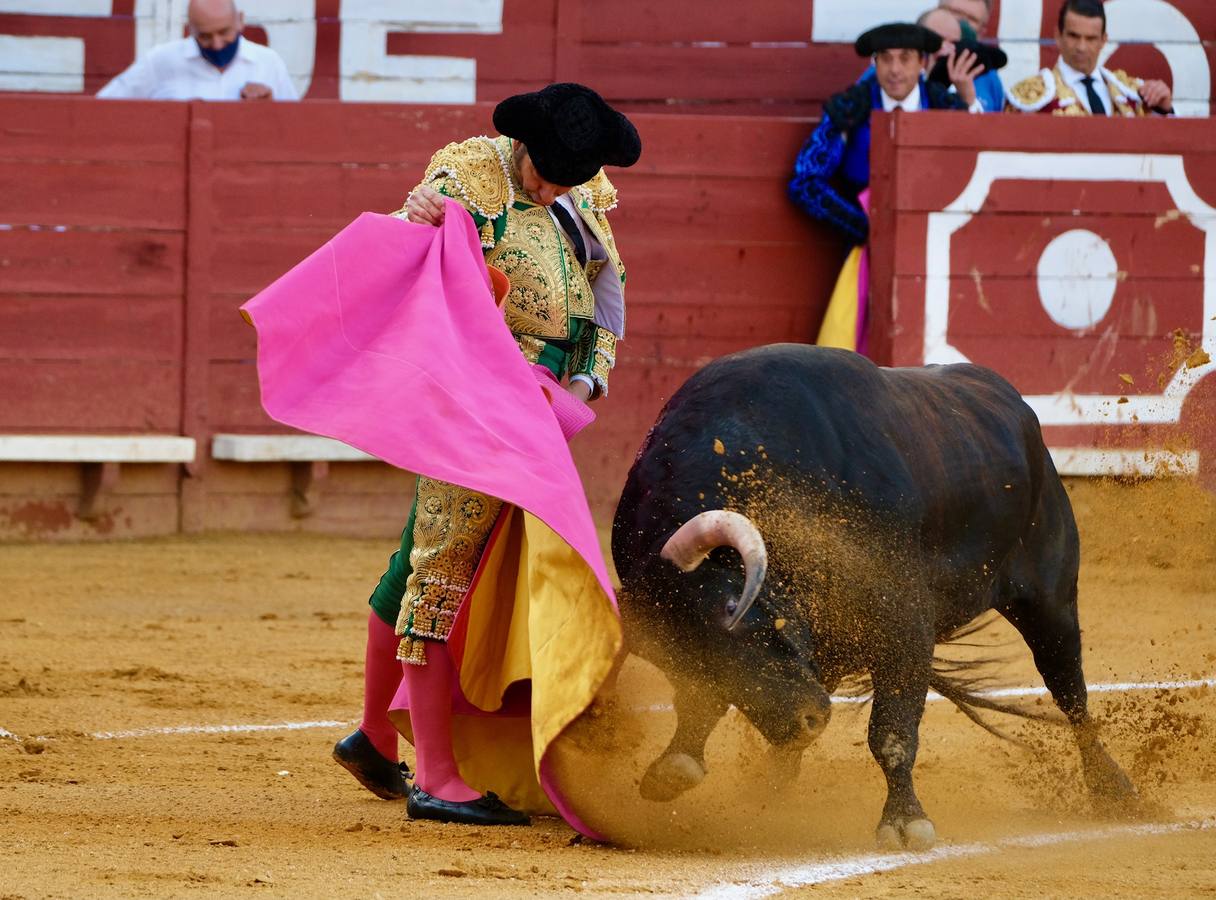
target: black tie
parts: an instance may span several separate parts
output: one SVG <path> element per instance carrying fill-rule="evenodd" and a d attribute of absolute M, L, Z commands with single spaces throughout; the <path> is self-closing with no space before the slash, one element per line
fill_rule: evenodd
<path fill-rule="evenodd" d="M 577 226 L 569 212 L 559 203 L 555 201 L 550 208 L 551 208 L 558 221 L 572 242 L 577 260 L 580 266 L 585 266 L 587 261 L 587 252 L 583 238 Z"/>
<path fill-rule="evenodd" d="M 1091 76 L 1087 76 L 1081 79 L 1086 88 L 1091 113 L 1096 116 L 1106 116 L 1107 112 L 1100 96 L 1094 86 L 1094 78 Z"/>

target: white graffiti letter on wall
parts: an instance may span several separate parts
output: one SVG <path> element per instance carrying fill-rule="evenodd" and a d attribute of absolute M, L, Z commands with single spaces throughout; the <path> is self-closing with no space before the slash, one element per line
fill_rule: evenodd
<path fill-rule="evenodd" d="M 84 90 L 84 42 L 82 38 L 26 35 L 0 35 L 0 91 L 18 91 L 78 93 Z M 0 13 L 35 15 L 56 15 L 80 17 L 108 17 L 111 13 L 111 0 L 0 0 Z"/>
<path fill-rule="evenodd" d="M 342 7 L 342 32 L 340 58 L 341 99 L 350 101 L 472 103 L 476 98 L 476 61 L 472 58 L 390 55 L 386 49 L 389 32 L 502 33 L 502 0 L 452 0 L 437 4 L 429 0 L 345 0 Z"/>
<path fill-rule="evenodd" d="M 1120 37 L 1139 42 L 1150 42 L 1164 55 L 1171 69 L 1176 113 L 1185 116 L 1209 116 L 1211 93 L 1211 70 L 1200 36 L 1188 18 L 1178 9 L 1164 0 L 1109 0 L 1106 4 L 1110 42 L 1106 51 L 1106 58 L 1115 52 Z"/>

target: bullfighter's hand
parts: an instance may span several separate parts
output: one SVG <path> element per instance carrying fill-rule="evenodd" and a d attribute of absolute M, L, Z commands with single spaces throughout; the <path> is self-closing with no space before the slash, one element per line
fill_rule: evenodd
<path fill-rule="evenodd" d="M 584 381 L 580 379 L 570 382 L 567 388 L 568 392 L 583 402 L 589 402 L 593 388 Z"/>
<path fill-rule="evenodd" d="M 975 103 L 977 96 L 974 82 L 976 77 L 983 73 L 986 68 L 973 51 L 969 50 L 953 53 L 947 61 L 948 75 L 957 92 L 960 99 L 969 107 Z"/>
<path fill-rule="evenodd" d="M 437 227 L 443 224 L 446 209 L 442 195 L 430 187 L 422 186 L 412 192 L 407 199 L 406 208 L 407 220 L 413 223 L 429 224 Z"/>
<path fill-rule="evenodd" d="M 248 82 L 241 88 L 241 99 L 246 100 L 268 100 L 273 99 L 272 89 L 267 85 L 255 82 Z"/>
<path fill-rule="evenodd" d="M 1147 80 L 1140 85 L 1139 93 L 1146 106 L 1155 111 L 1163 113 L 1172 113 L 1172 92 L 1170 88 L 1163 80 Z"/>

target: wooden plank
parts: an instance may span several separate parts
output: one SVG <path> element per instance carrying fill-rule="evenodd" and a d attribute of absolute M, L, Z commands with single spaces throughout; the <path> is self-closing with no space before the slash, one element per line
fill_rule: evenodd
<path fill-rule="evenodd" d="M 213 432 L 232 432 L 286 434 L 295 431 L 272 420 L 261 408 L 259 387 L 256 370 L 252 360 L 245 362 L 221 361 L 211 363 L 208 375 L 208 404 L 211 411 L 210 425 Z"/>
<path fill-rule="evenodd" d="M 187 165 L 188 224 L 186 250 L 186 272 L 182 314 L 183 328 L 180 431 L 206 447 L 210 431 L 207 383 L 210 349 L 208 304 L 215 261 L 213 232 L 216 216 L 212 201 L 214 190 L 212 183 L 215 136 L 212 122 L 202 115 L 202 104 L 191 103 Z M 206 460 L 205 456 L 188 466 L 179 492 L 181 527 L 185 533 L 197 533 L 206 526 Z"/>
<path fill-rule="evenodd" d="M 161 435 L 0 435 L 0 461 L 88 462 L 148 463 L 191 462 L 196 456 L 196 442 L 191 438 Z"/>
<path fill-rule="evenodd" d="M 647 0 L 618 0 L 611 5 L 611 15 L 606 15 L 604 6 L 596 0 L 573 0 L 580 4 L 586 21 L 594 23 L 594 29 L 587 32 L 585 39 L 588 43 L 625 43 L 680 44 L 696 42 L 721 42 L 733 44 L 746 44 L 756 42 L 810 42 L 812 28 L 812 4 L 787 0 L 751 0 L 747 4 L 709 3 L 687 0 L 657 5 Z"/>
<path fill-rule="evenodd" d="M 100 433 L 157 431 L 175 433 L 179 423 L 179 367 L 173 363 L 159 363 L 134 360 L 49 362 L 0 360 L 0 424 L 5 432 L 50 431 L 96 432 Z"/>
<path fill-rule="evenodd" d="M 277 435 L 267 434 L 239 434 L 226 433 L 213 435 L 211 443 L 212 458 L 244 462 L 322 461 L 376 461 L 375 457 L 337 440 L 314 435 L 300 434 Z"/>
<path fill-rule="evenodd" d="M 1029 395 L 1055 394 L 1066 390 L 1073 394 L 1147 396 L 1159 394 L 1160 389 L 1154 376 L 1172 348 L 1168 339 L 1123 337 L 1114 342 L 1098 334 L 1062 339 L 1058 336 L 1042 336 L 1016 332 L 1003 335 L 951 335 L 950 343 L 973 362 L 992 368 L 1011 381 L 1020 392 Z M 1130 374 L 1137 383 L 1128 386 L 1119 375 Z"/>
<path fill-rule="evenodd" d="M 63 231 L 41 229 L 36 231 L 18 227 L 11 231 L 0 232 L 0 264 L 4 271 L 4 289 L 6 293 L 73 294 L 91 296 L 161 296 L 180 293 L 182 285 L 184 236 L 178 232 L 141 229 L 109 231 L 68 228 Z"/>
<path fill-rule="evenodd" d="M 478 99 L 481 99 L 483 73 L 497 74 L 500 78 L 509 73 L 510 80 L 532 84 L 534 90 L 555 80 L 554 53 L 555 29 L 551 11 L 548 18 L 509 26 L 505 20 L 503 34 L 468 34 L 413 31 L 390 31 L 387 36 L 386 51 L 389 56 L 443 56 L 475 59 L 478 73 Z M 505 19 L 514 4 L 506 4 L 504 11 Z"/>
<path fill-rule="evenodd" d="M 217 216 L 224 222 L 239 223 L 240 228 L 262 228 L 325 227 L 337 232 L 364 211 L 391 213 L 402 205 L 407 194 L 421 178 L 427 160 L 421 159 L 414 165 L 387 163 L 342 165 L 292 162 L 270 165 L 259 162 L 239 161 L 216 167 L 213 174 L 212 202 Z"/>
<path fill-rule="evenodd" d="M 1048 245 L 1065 233 L 1078 230 L 1092 232 L 1106 242 L 1114 258 L 1119 280 L 1188 278 L 1200 280 L 1204 279 L 1204 233 L 1184 220 L 1172 220 L 1157 227 L 1151 217 L 1126 218 L 1117 216 L 1073 216 L 1044 218 L 1031 215 L 1004 215 L 975 217 L 951 235 L 949 263 L 954 273 L 986 278 L 1036 278 L 1039 262 Z M 896 219 L 895 275 L 920 276 L 926 273 L 927 252 L 924 217 L 914 214 L 899 214 Z M 993 253 L 994 243 L 1003 246 L 1001 253 Z"/>
<path fill-rule="evenodd" d="M 897 132 L 900 148 L 921 147 L 955 150 L 960 147 L 980 147 L 990 151 L 1043 152 L 1075 152 L 1189 154 L 1210 146 L 1211 122 L 1206 119 L 1129 119 L 1060 117 L 1044 115 L 962 116 L 948 112 L 923 112 L 912 115 L 896 114 L 905 119 Z"/>
<path fill-rule="evenodd" d="M 0 221 L 16 225 L 28 224 L 143 228 L 165 230 L 185 228 L 183 174 L 180 165 L 129 161 L 0 159 Z"/>
<path fill-rule="evenodd" d="M 124 161 L 157 162 L 180 166 L 186 142 L 185 128 L 188 111 L 187 104 L 143 101 L 109 101 L 99 103 L 85 98 L 7 95 L 0 95 L 0 156 L 7 160 L 22 159 Z"/>
<path fill-rule="evenodd" d="M 1018 278 L 985 278 L 978 284 L 965 276 L 949 280 L 950 333 L 1001 335 L 1014 331 L 1021 336 L 1040 336 L 1063 340 L 1071 339 L 1075 332 L 1055 323 L 1044 309 L 1034 284 Z M 1132 337 L 1163 337 L 1179 327 L 1198 333 L 1202 325 L 1204 289 L 1202 283 L 1191 280 L 1169 280 L 1143 279 L 1118 285 L 1108 312 L 1089 330 L 1100 335 L 1107 335 L 1119 341 Z M 913 295 L 916 288 L 901 279 L 901 296 Z"/>
<path fill-rule="evenodd" d="M 981 210 L 987 213 L 1029 213 L 1043 215 L 1072 215 L 1082 211 L 1089 216 L 1114 213 L 1157 217 L 1178 206 L 1163 181 L 1113 180 L 1113 177 L 1088 179 L 1066 178 L 1062 172 L 1052 178 L 1039 179 L 1011 173 L 992 182 Z M 976 151 L 900 147 L 900 157 L 917 177 L 901 180 L 895 198 L 897 208 L 904 212 L 938 211 L 955 202 L 975 175 Z M 1187 169 L 1200 168 L 1216 163 L 1216 156 L 1192 154 L 1187 157 Z"/>
<path fill-rule="evenodd" d="M 773 99 L 823 100 L 852 83 L 866 67 L 848 45 L 818 45 L 814 47 L 686 46 L 628 46 L 591 44 L 583 47 L 580 70 L 585 81 L 594 85 L 607 99 L 688 99 L 711 100 L 743 97 Z"/>
<path fill-rule="evenodd" d="M 180 298 L 173 296 L 37 296 L 0 293 L 0 358 L 84 360 L 122 359 L 176 361 L 181 350 Z"/>
<path fill-rule="evenodd" d="M 257 106 L 233 103 L 203 104 L 197 113 L 212 121 L 217 134 L 242 134 L 242 141 L 218 141 L 215 151 L 217 169 L 230 162 L 241 161 L 274 164 L 284 162 L 322 162 L 349 165 L 364 163 L 413 166 L 421 173 L 434 151 L 450 142 L 481 134 L 493 134 L 492 116 L 493 104 L 483 103 L 460 106 L 413 104 L 344 104 L 333 100 L 297 104 L 283 103 Z"/>

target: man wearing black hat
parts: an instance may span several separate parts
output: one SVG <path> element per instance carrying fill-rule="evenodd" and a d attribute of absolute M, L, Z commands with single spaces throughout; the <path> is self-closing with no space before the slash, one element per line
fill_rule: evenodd
<path fill-rule="evenodd" d="M 892 111 L 898 108 L 910 112 L 928 109 L 966 110 L 975 103 L 974 76 L 979 72 L 974 55 L 964 51 L 949 64 L 948 72 L 957 92 L 952 94 L 945 86 L 927 81 L 924 70 L 932 55 L 941 50 L 941 36 L 920 25 L 893 22 L 863 33 L 854 44 L 859 56 L 872 58 L 876 72 L 827 100 L 820 124 L 800 151 L 789 187 L 790 198 L 808 214 L 831 225 L 857 246 L 868 240 L 868 218 L 856 198 L 869 184 L 870 113 L 874 110 Z"/>
<path fill-rule="evenodd" d="M 854 44 L 857 54 L 873 60 L 874 71 L 826 102 L 821 121 L 798 155 L 788 190 L 791 200 L 809 215 L 835 228 L 854 246 L 843 266 L 816 343 L 866 352 L 867 265 L 863 248 L 868 239 L 869 222 L 865 204 L 870 177 L 870 118 L 872 110 L 913 112 L 928 109 L 983 111 L 975 92 L 974 77 L 984 69 L 974 52 L 965 49 L 950 56 L 945 65 L 947 76 L 954 89 L 926 78 L 926 68 L 943 43 L 940 35 L 918 24 L 892 23 L 864 32 Z"/>
<path fill-rule="evenodd" d="M 624 335 L 624 271 L 606 215 L 617 203 L 616 191 L 601 167 L 633 165 L 642 147 L 634 126 L 590 88 L 568 82 L 505 99 L 493 112 L 498 137 L 473 137 L 437 151 L 398 215 L 411 222 L 438 225 L 445 219 L 445 197 L 457 201 L 469 212 L 479 232 L 487 263 L 503 271 L 511 282 L 502 304 L 506 321 L 528 361 L 545 367 L 581 401 L 606 395 L 617 340 Z M 468 824 L 527 824 L 527 815 L 469 787 L 460 774 L 443 718 L 449 715 L 446 688 L 421 704 L 409 683 L 411 729 L 419 763 L 414 786 L 408 789 L 397 763 L 397 736 L 387 714 L 403 672 L 398 657 L 418 675 L 446 665 L 446 653 L 426 653 L 447 639 L 456 611 L 471 582 L 503 505 L 502 500 L 422 477 L 401 544 L 371 597 L 363 724 L 334 747 L 334 758 L 372 792 L 389 800 L 406 796 L 409 816 Z"/>

